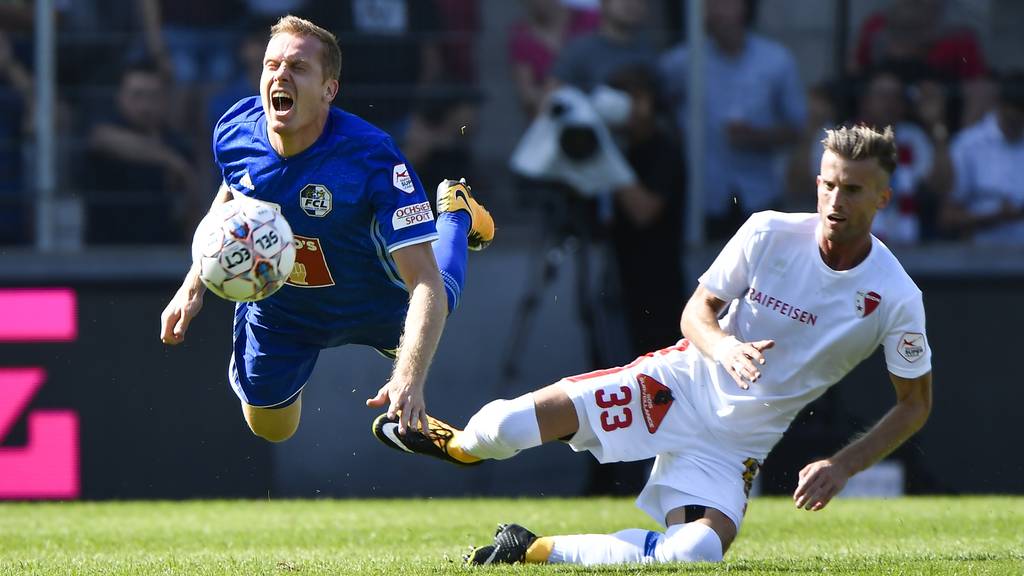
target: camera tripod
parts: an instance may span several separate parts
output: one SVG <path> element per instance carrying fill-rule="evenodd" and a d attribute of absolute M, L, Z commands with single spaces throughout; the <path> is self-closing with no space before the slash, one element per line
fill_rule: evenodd
<path fill-rule="evenodd" d="M 594 230 L 598 225 L 593 214 L 594 202 L 580 195 L 564 184 L 530 181 L 525 186 L 541 189 L 543 216 L 543 232 L 540 238 L 543 257 L 531 265 L 526 292 L 519 302 L 502 363 L 502 374 L 499 386 L 499 396 L 508 392 L 520 373 L 519 365 L 527 338 L 534 324 L 544 293 L 554 282 L 567 258 L 574 258 L 576 272 L 574 292 L 577 318 L 584 333 L 585 353 L 589 366 L 596 368 L 604 365 L 607 358 L 606 350 L 599 336 L 604 320 L 590 288 L 592 270 L 591 249 L 594 244 Z"/>

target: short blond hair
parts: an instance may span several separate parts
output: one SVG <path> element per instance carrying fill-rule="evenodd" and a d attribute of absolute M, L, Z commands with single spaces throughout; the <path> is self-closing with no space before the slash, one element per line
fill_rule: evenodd
<path fill-rule="evenodd" d="M 329 31 L 305 19 L 290 14 L 282 17 L 271 27 L 270 32 L 271 38 L 279 34 L 285 33 L 305 37 L 314 37 L 322 43 L 322 66 L 325 80 L 330 79 L 339 79 L 342 61 L 342 54 L 335 35 Z"/>
<path fill-rule="evenodd" d="M 826 136 L 822 141 L 824 148 L 842 158 L 849 160 L 858 160 L 875 158 L 880 166 L 891 176 L 896 168 L 898 159 L 893 130 L 891 126 L 887 126 L 880 132 L 875 128 L 863 124 L 854 126 L 826 130 Z"/>

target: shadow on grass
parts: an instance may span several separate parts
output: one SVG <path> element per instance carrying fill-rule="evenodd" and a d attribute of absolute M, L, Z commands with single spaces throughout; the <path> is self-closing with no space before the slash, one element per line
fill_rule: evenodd
<path fill-rule="evenodd" d="M 488 572 L 501 573 L 507 571 L 511 573 L 590 574 L 616 576 L 643 576 L 667 574 L 708 574 L 741 573 L 761 574 L 768 573 L 800 574 L 807 573 L 820 573 L 822 564 L 806 564 L 801 566 L 791 562 L 773 561 L 742 561 L 718 563 L 686 563 L 598 566 L 549 565 L 507 566 L 491 566 L 483 569 Z M 481 569 L 477 567 L 474 572 Z"/>
<path fill-rule="evenodd" d="M 815 557 L 786 560 L 765 559 L 761 560 L 739 560 L 720 563 L 692 563 L 598 566 L 590 567 L 567 565 L 492 566 L 483 569 L 481 573 L 554 574 L 587 574 L 625 576 L 643 576 L 667 574 L 722 574 L 731 573 L 754 574 L 820 574 L 824 571 L 837 574 L 891 574 L 895 573 L 926 574 L 937 568 L 976 563 L 983 564 L 991 562 L 998 566 L 1003 562 L 1023 559 L 1024 554 L 953 553 L 915 555 L 904 557 L 885 556 L 867 557 Z"/>

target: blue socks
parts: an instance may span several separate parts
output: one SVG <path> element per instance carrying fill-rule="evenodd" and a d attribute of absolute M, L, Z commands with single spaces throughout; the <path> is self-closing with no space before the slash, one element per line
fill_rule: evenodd
<path fill-rule="evenodd" d="M 472 221 L 470 215 L 464 211 L 441 213 L 437 218 L 436 229 L 440 237 L 431 245 L 445 286 L 449 315 L 453 312 L 458 304 L 465 281 L 465 274 L 468 251 L 467 244 L 467 237 Z"/>

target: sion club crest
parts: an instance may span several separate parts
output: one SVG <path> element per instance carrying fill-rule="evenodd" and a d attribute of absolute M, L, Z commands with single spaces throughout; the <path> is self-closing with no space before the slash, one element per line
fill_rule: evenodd
<path fill-rule="evenodd" d="M 877 292 L 871 291 L 858 291 L 855 301 L 855 309 L 858 316 L 862 318 L 870 315 L 877 308 L 881 301 L 881 297 Z"/>

